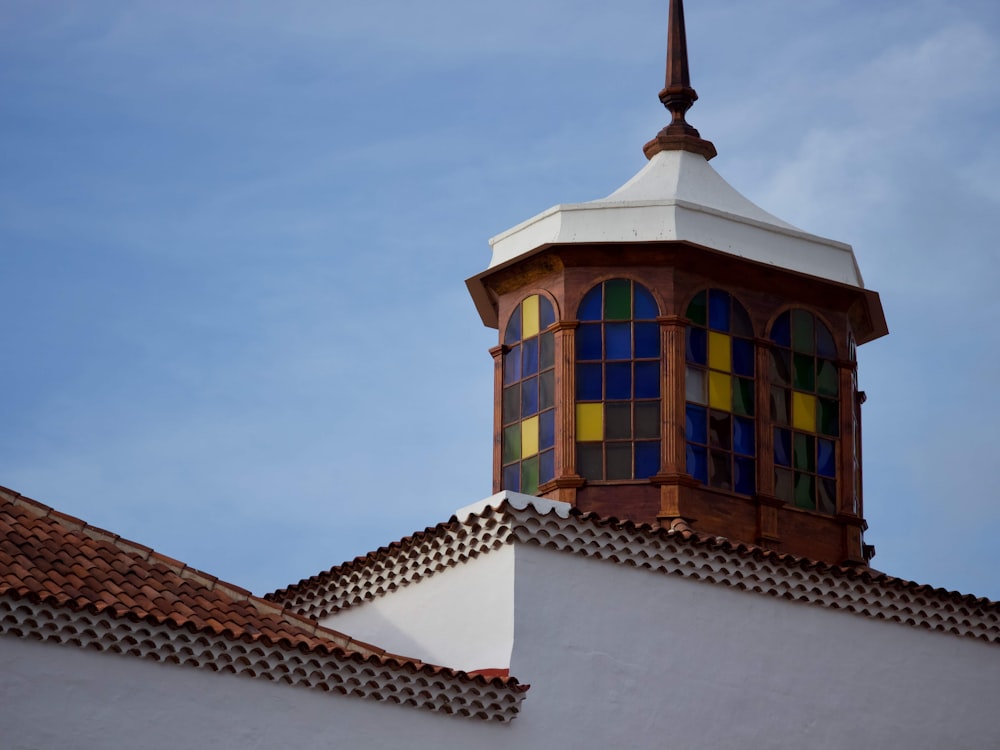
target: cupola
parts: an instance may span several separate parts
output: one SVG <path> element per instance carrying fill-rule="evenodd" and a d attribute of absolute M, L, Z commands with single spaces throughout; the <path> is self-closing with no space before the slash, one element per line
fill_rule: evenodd
<path fill-rule="evenodd" d="M 866 564 L 873 550 L 864 544 L 860 408 L 865 396 L 857 388 L 856 347 L 888 333 L 879 297 L 865 288 L 851 246 L 800 230 L 764 211 L 731 187 L 708 163 L 717 151 L 685 118 L 697 95 L 690 84 L 682 0 L 670 0 L 666 82 L 659 96 L 672 120 L 644 146 L 647 166 L 605 199 L 553 207 L 493 238 L 490 267 L 466 282 L 485 325 L 499 329 L 499 344 L 491 350 L 495 363 L 493 491 L 510 490 L 569 502 L 585 512 L 723 536 L 832 563 Z"/>

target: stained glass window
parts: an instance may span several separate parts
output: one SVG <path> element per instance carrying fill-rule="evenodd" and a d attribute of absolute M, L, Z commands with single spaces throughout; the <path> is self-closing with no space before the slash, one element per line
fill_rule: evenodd
<path fill-rule="evenodd" d="M 590 290 L 580 304 L 577 316 L 580 322 L 576 332 L 576 431 L 578 472 L 587 480 L 619 480 L 644 479 L 656 474 L 660 468 L 661 354 L 658 305 L 650 292 L 639 283 L 620 278 L 605 281 Z"/>
<path fill-rule="evenodd" d="M 689 324 L 686 333 L 686 470 L 694 478 L 709 486 L 749 495 L 755 493 L 756 481 L 755 389 L 754 385 L 755 361 L 752 325 L 745 309 L 726 291 L 710 289 L 698 293 L 689 304 L 686 313 Z"/>
<path fill-rule="evenodd" d="M 770 380 L 771 384 L 770 413 L 774 434 L 775 494 L 781 499 L 800 508 L 834 514 L 837 507 L 837 464 L 839 428 L 839 373 L 834 339 L 825 324 L 806 310 L 794 309 L 784 313 L 775 320 L 771 332 Z"/>
<path fill-rule="evenodd" d="M 502 482 L 504 489 L 536 495 L 539 485 L 554 478 L 555 415 L 555 339 L 551 327 L 555 321 L 554 307 L 546 297 L 535 294 L 522 300 L 509 319 L 504 336 L 501 451 L 502 455 Z"/>

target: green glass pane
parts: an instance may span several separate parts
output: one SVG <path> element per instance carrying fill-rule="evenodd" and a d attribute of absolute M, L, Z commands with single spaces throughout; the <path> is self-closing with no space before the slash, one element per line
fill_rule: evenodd
<path fill-rule="evenodd" d="M 794 436 L 794 465 L 796 469 L 815 473 L 816 469 L 815 464 L 815 437 L 797 433 Z"/>
<path fill-rule="evenodd" d="M 794 499 L 794 483 L 792 471 L 785 469 L 775 468 L 775 493 L 778 498 L 787 503 L 792 503 Z"/>
<path fill-rule="evenodd" d="M 786 350 L 778 349 L 771 352 L 770 377 L 773 385 L 791 385 L 791 354 Z"/>
<path fill-rule="evenodd" d="M 607 439 L 629 439 L 632 437 L 631 412 L 631 405 L 627 402 L 623 403 L 605 403 L 605 435 Z"/>
<path fill-rule="evenodd" d="M 550 331 L 540 336 L 539 358 L 539 369 L 544 370 L 554 366 L 554 333 Z"/>
<path fill-rule="evenodd" d="M 506 464 L 518 461 L 521 455 L 521 425 L 518 423 L 507 427 L 503 431 L 503 444 L 502 448 L 503 464 Z"/>
<path fill-rule="evenodd" d="M 521 492 L 527 494 L 536 494 L 538 490 L 539 476 L 539 458 L 537 455 L 523 461 L 521 465 Z"/>
<path fill-rule="evenodd" d="M 635 412 L 634 421 L 636 438 L 658 438 L 660 435 L 660 401 L 652 401 L 650 402 L 639 402 L 635 404 Z"/>
<path fill-rule="evenodd" d="M 703 327 L 707 325 L 707 307 L 706 294 L 704 291 L 697 294 L 693 299 L 689 305 L 686 312 L 686 317 L 695 325 Z"/>
<path fill-rule="evenodd" d="M 541 374 L 538 379 L 539 393 L 539 410 L 542 411 L 554 405 L 555 375 L 554 370 L 550 370 Z"/>
<path fill-rule="evenodd" d="M 819 394 L 834 396 L 838 395 L 838 374 L 837 369 L 833 362 L 826 360 L 817 360 L 817 390 Z"/>
<path fill-rule="evenodd" d="M 605 301 L 604 316 L 606 320 L 629 320 L 631 316 L 631 283 L 625 279 L 613 279 L 606 282 L 604 287 Z"/>
<path fill-rule="evenodd" d="M 737 414 L 745 416 L 753 416 L 754 412 L 754 381 L 743 378 L 733 378 L 733 411 Z"/>
<path fill-rule="evenodd" d="M 776 424 L 783 425 L 789 425 L 790 409 L 790 393 L 784 389 L 772 387 L 770 399 L 770 417 Z"/>
<path fill-rule="evenodd" d="M 503 424 L 508 424 L 520 420 L 520 385 L 516 384 L 503 390 L 502 405 L 502 420 Z"/>
<path fill-rule="evenodd" d="M 735 335 L 752 338 L 754 334 L 752 326 L 748 315 L 744 308 L 734 299 L 731 306 L 732 326 L 732 331 Z"/>
<path fill-rule="evenodd" d="M 810 510 L 814 510 L 816 506 L 815 501 L 815 479 L 813 476 L 796 472 L 795 477 L 794 503 L 797 507 Z"/>
<path fill-rule="evenodd" d="M 626 479 L 632 479 L 632 473 L 633 464 L 632 453 L 632 442 L 625 443 L 608 443 L 606 447 L 607 451 L 607 480 Z"/>
<path fill-rule="evenodd" d="M 810 354 L 814 353 L 815 349 L 815 344 L 812 314 L 803 310 L 791 310 L 792 344 L 792 349 L 798 352 Z"/>
<path fill-rule="evenodd" d="M 586 479 L 593 480 L 598 480 L 603 479 L 603 443 L 589 444 L 578 443 L 577 448 L 577 470 L 580 475 Z"/>
<path fill-rule="evenodd" d="M 825 435 L 832 436 L 837 436 L 839 433 L 839 426 L 838 401 L 829 399 L 817 399 L 817 426 L 819 431 Z"/>
<path fill-rule="evenodd" d="M 811 392 L 815 391 L 815 363 L 814 359 L 811 355 L 796 353 L 793 356 L 793 384 L 795 389 L 800 391 Z"/>

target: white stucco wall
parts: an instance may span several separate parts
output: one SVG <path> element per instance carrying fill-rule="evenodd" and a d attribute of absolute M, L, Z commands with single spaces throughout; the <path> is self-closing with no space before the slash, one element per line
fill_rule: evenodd
<path fill-rule="evenodd" d="M 821 750 L 864 747 L 894 750 L 984 749 L 1000 746 L 1000 648 L 977 641 L 936 633 L 531 546 L 511 547 L 515 574 L 512 674 L 532 685 L 519 717 L 507 726 L 259 680 L 0 635 L 0 746 L 5 750 L 49 748 L 164 750 L 189 747 L 231 750 L 361 748 L 523 748 L 591 750 L 642 748 L 778 748 Z M 451 580 L 469 590 L 474 570 L 491 571 L 481 556 Z M 406 589 L 421 590 L 442 574 Z M 475 637 L 482 631 L 472 626 L 463 636 Z M 437 593 L 446 602 L 455 592 Z"/>
<path fill-rule="evenodd" d="M 500 548 L 366 603 L 349 608 L 322 620 L 322 624 L 395 653 L 424 661 L 467 671 L 509 667 L 514 628 L 514 546 L 506 545 Z"/>
<path fill-rule="evenodd" d="M 433 713 L 428 711 L 244 677 L 0 635 L 0 749 L 9 750 L 167 750 L 211 748 L 215 750 L 393 750 L 404 748 L 439 750 L 443 747 L 504 747 L 510 726 Z"/>
<path fill-rule="evenodd" d="M 618 565 L 523 545 L 516 552 L 515 644 L 511 672 L 533 686 L 516 722 L 520 732 L 539 737 L 547 726 L 559 726 L 559 747 L 710 748 L 788 748 L 816 750 L 867 747 L 904 750 L 1000 747 L 1000 647 L 976 641 Z"/>

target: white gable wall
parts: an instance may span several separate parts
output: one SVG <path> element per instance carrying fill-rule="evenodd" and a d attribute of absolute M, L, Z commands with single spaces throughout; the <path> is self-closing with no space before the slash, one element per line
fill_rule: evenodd
<path fill-rule="evenodd" d="M 509 667 L 514 628 L 514 546 L 504 546 L 375 599 L 342 611 L 321 620 L 321 624 L 398 654 L 430 663 L 467 671 Z"/>

